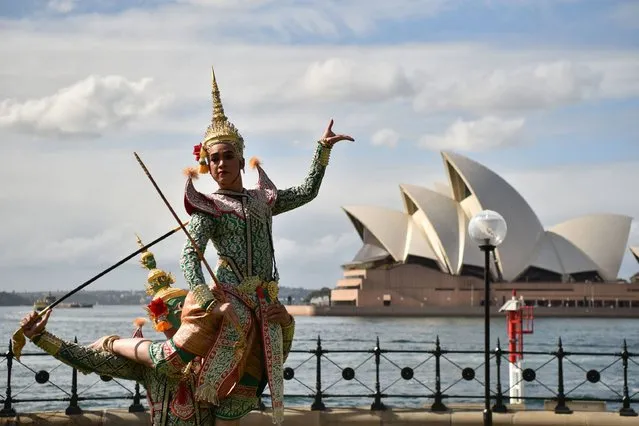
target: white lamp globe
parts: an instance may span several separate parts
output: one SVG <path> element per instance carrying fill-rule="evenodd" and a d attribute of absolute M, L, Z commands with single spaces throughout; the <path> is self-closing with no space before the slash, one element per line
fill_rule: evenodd
<path fill-rule="evenodd" d="M 469 235 L 474 242 L 481 246 L 491 246 L 495 247 L 500 245 L 503 241 L 507 232 L 507 224 L 503 217 L 497 212 L 490 210 L 483 210 L 475 215 L 470 221 L 468 228 Z"/>

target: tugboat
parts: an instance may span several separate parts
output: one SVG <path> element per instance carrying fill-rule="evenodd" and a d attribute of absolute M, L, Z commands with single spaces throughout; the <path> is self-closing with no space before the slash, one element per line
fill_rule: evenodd
<path fill-rule="evenodd" d="M 49 293 L 46 297 L 38 299 L 36 301 L 34 304 L 34 310 L 38 312 L 41 311 L 51 304 L 57 300 L 56 298 Z"/>

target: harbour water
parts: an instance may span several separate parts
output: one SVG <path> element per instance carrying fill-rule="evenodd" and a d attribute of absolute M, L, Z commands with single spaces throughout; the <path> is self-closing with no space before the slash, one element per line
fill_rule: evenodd
<path fill-rule="evenodd" d="M 293 368 L 294 378 L 285 383 L 285 394 L 298 396 L 287 398 L 287 405 L 310 406 L 316 383 L 316 356 L 308 351 L 315 349 L 320 335 L 322 348 L 329 351 L 322 359 L 322 391 L 330 396 L 324 398 L 325 406 L 370 406 L 375 388 L 375 359 L 372 353 L 332 352 L 342 350 L 372 350 L 379 339 L 381 349 L 408 351 L 433 350 L 438 336 L 443 350 L 477 351 L 477 353 L 444 353 L 441 358 L 441 390 L 449 396 L 443 403 L 481 402 L 483 389 L 483 318 L 364 318 L 342 317 L 297 317 L 293 350 L 285 366 Z M 611 354 L 620 352 L 625 338 L 630 352 L 639 353 L 639 331 L 633 319 L 567 319 L 540 318 L 535 321 L 535 333 L 525 337 L 525 351 L 538 351 L 544 354 L 526 356 L 524 365 L 535 370 L 537 380 L 525 384 L 526 395 L 550 399 L 556 394 L 558 385 L 557 358 L 550 353 L 555 351 L 560 337 L 565 351 L 590 353 L 586 355 L 568 355 L 563 362 L 564 385 L 567 396 L 600 399 L 620 399 L 623 386 L 622 360 Z M 435 359 L 430 353 L 382 353 L 379 368 L 381 393 L 396 396 L 384 398 L 383 403 L 392 406 L 429 407 L 434 401 L 427 397 L 435 388 Z M 48 356 L 23 356 L 20 363 L 14 361 L 12 379 L 13 398 L 34 400 L 13 405 L 20 412 L 47 409 L 65 409 L 69 402 L 40 401 L 44 398 L 65 398 L 70 393 L 71 369 Z M 53 333 L 70 341 L 76 336 L 80 344 L 87 344 L 106 334 L 130 335 L 133 330 L 132 319 L 145 315 L 142 306 L 96 306 L 92 309 L 59 309 L 52 315 L 48 328 Z M 78 374 L 78 393 L 83 397 L 131 395 L 134 385 L 125 381 L 104 382 L 98 376 Z M 29 307 L 1 307 L 0 312 L 0 332 L 3 353 L 20 318 L 29 311 Z M 494 344 L 500 339 L 504 351 L 508 344 L 504 317 L 491 320 L 491 331 Z M 639 391 L 639 358 L 630 360 L 628 371 L 629 394 Z M 87 400 L 80 403 L 81 407 L 127 407 L 131 401 L 105 400 Z M 0 392 L 4 393 L 7 377 L 7 363 L 0 359 Z M 503 393 L 508 394 L 508 366 L 504 358 L 501 375 Z M 35 371 L 48 370 L 51 379 L 45 384 L 38 384 L 34 379 Z M 586 372 L 597 369 L 602 379 L 596 383 L 586 381 Z M 462 380 L 462 368 L 470 367 L 475 370 L 475 380 Z M 148 325 L 144 327 L 145 337 L 158 340 L 163 337 Z M 405 367 L 410 367 L 415 375 L 409 380 L 403 379 L 400 371 Z M 354 378 L 346 381 L 341 374 L 346 367 L 353 368 Z M 28 342 L 25 353 L 38 353 L 39 349 Z M 495 363 L 493 359 L 491 363 L 493 390 L 495 382 Z M 619 404 L 608 404 L 609 409 L 615 409 Z M 413 395 L 405 398 L 396 395 Z"/>

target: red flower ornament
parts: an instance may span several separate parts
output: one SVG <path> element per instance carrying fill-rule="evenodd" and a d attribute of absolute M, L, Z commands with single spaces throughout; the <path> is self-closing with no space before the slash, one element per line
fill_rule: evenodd
<path fill-rule="evenodd" d="M 159 297 L 152 300 L 147 307 L 151 314 L 156 318 L 168 314 L 168 308 L 163 299 Z"/>
<path fill-rule="evenodd" d="M 198 161 L 199 163 L 200 157 L 200 153 L 202 146 L 201 142 L 200 144 L 194 146 L 193 149 L 193 154 L 195 157 L 196 161 Z"/>

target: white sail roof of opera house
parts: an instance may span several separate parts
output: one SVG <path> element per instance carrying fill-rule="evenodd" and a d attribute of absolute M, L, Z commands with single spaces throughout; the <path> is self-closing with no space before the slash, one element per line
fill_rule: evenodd
<path fill-rule="evenodd" d="M 633 255 L 637 261 L 638 263 L 639 261 L 639 246 L 635 247 L 630 247 L 630 250 Z"/>
<path fill-rule="evenodd" d="M 345 267 L 360 267 L 378 262 L 419 263 L 452 275 L 477 275 L 483 273 L 483 255 L 467 233 L 469 219 L 479 211 L 487 209 L 499 212 L 508 223 L 508 233 L 503 243 L 495 251 L 495 263 L 490 265 L 492 275 L 503 281 L 616 281 L 628 241 L 632 217 L 615 214 L 595 214 L 578 217 L 545 229 L 529 204 L 508 182 L 486 167 L 462 155 L 451 152 L 441 152 L 449 184 L 436 183 L 433 190 L 419 186 L 403 184 L 399 186 L 404 206 L 402 211 L 370 206 L 342 206 L 364 244 L 353 260 Z M 639 247 L 631 251 L 639 258 Z"/>

